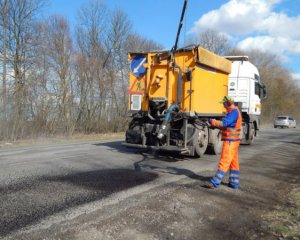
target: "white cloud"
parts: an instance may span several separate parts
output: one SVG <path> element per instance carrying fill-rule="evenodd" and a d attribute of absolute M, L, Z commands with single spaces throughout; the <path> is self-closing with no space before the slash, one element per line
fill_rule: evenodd
<path fill-rule="evenodd" d="M 273 5 L 280 0 L 231 0 L 223 5 L 217 10 L 210 11 L 202 16 L 194 25 L 192 31 L 197 33 L 204 29 L 209 28 L 222 32 L 225 32 L 231 34 L 248 34 L 259 29 L 262 23 L 266 18 L 272 14 L 271 10 Z"/>
<path fill-rule="evenodd" d="M 300 23 L 300 15 L 297 17 L 290 17 L 284 14 L 280 13 L 272 13 L 271 15 L 264 19 L 261 25 L 262 32 L 263 31 L 265 31 L 269 33 L 269 35 L 276 37 L 277 36 L 285 36 L 285 35 L 293 39 L 299 39 L 300 37 L 300 27 L 299 29 Z"/>
<path fill-rule="evenodd" d="M 300 73 L 292 73 L 292 76 L 299 88 L 300 88 Z"/>
<path fill-rule="evenodd" d="M 232 39 L 238 38 L 243 40 L 239 42 L 238 46 L 244 49 L 254 48 L 258 48 L 279 54 L 300 54 L 300 15 L 295 17 L 290 17 L 283 13 L 278 13 L 273 11 L 273 7 L 283 0 L 230 0 L 219 8 L 219 9 L 211 11 L 205 14 L 195 23 L 191 31 L 196 34 L 209 28 L 223 33 L 231 35 Z"/>
<path fill-rule="evenodd" d="M 300 73 L 292 73 L 292 76 L 294 80 L 300 81 Z"/>
<path fill-rule="evenodd" d="M 255 37 L 249 37 L 239 42 L 238 46 L 242 49 L 246 49 L 257 48 L 266 51 L 272 52 L 278 54 L 278 55 L 286 53 L 299 54 L 300 54 L 300 41 L 298 40 L 294 40 L 287 37 L 282 37 L 262 36 L 259 36 Z"/>

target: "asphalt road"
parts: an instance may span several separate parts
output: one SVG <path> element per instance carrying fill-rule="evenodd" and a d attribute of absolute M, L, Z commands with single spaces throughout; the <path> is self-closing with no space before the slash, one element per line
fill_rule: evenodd
<path fill-rule="evenodd" d="M 219 157 L 212 155 L 206 155 L 200 159 L 190 159 L 176 155 L 164 154 L 156 155 L 138 150 L 125 148 L 121 145 L 122 140 L 117 141 L 82 144 L 77 144 L 42 147 L 34 147 L 10 150 L 0 150 L 0 238 L 15 239 L 22 238 L 24 232 L 26 239 L 35 239 L 30 237 L 30 233 L 42 229 L 51 229 L 52 225 L 58 224 L 63 221 L 74 221 L 82 215 L 88 216 L 100 209 L 104 209 L 138 194 L 146 193 L 156 188 L 187 178 L 204 182 L 209 178 L 199 173 L 204 172 L 214 173 Z M 240 146 L 240 163 L 247 161 L 258 154 L 268 154 L 278 147 L 284 147 L 286 143 L 300 144 L 300 129 L 263 129 L 252 146 Z M 46 234 L 51 239 L 55 239 L 55 233 L 50 230 Z"/>

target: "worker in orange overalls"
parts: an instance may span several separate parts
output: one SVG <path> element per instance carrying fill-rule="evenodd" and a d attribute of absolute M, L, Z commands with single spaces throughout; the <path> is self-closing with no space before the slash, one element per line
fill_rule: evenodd
<path fill-rule="evenodd" d="M 235 106 L 232 98 L 226 95 L 221 102 L 219 102 L 223 104 L 227 111 L 226 117 L 221 121 L 214 119 L 209 119 L 211 126 L 221 129 L 223 144 L 221 156 L 220 160 L 216 174 L 210 181 L 207 187 L 212 188 L 217 188 L 221 182 L 223 177 L 229 168 L 229 181 L 228 186 L 237 189 L 239 186 L 239 172 L 238 151 L 240 143 L 240 136 L 242 125 L 242 118 L 239 109 Z"/>

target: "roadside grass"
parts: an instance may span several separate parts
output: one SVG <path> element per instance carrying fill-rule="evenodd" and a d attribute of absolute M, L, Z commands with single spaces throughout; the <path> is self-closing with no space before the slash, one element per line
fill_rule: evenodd
<path fill-rule="evenodd" d="M 298 187 L 291 191 L 291 192 L 288 196 L 288 204 L 284 206 L 278 206 L 277 210 L 274 211 L 263 216 L 265 220 L 269 230 L 274 236 L 280 237 L 284 239 L 289 239 L 300 240 L 300 188 Z"/>
<path fill-rule="evenodd" d="M 94 134 L 73 134 L 72 136 L 68 137 L 63 135 L 59 136 L 47 137 L 41 137 L 26 139 L 19 140 L 11 142 L 0 141 L 0 149 L 7 149 L 23 147 L 40 146 L 47 146 L 63 144 L 72 144 L 90 142 L 104 141 L 108 140 L 125 139 L 125 133 L 123 132 L 120 132 L 116 133 Z"/>

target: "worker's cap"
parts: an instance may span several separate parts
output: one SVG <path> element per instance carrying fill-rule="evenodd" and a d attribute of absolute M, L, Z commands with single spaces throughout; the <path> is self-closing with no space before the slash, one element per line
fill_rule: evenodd
<path fill-rule="evenodd" d="M 234 102 L 234 100 L 229 96 L 224 96 L 224 97 L 220 102 L 220 103 L 224 103 L 228 101 Z"/>

